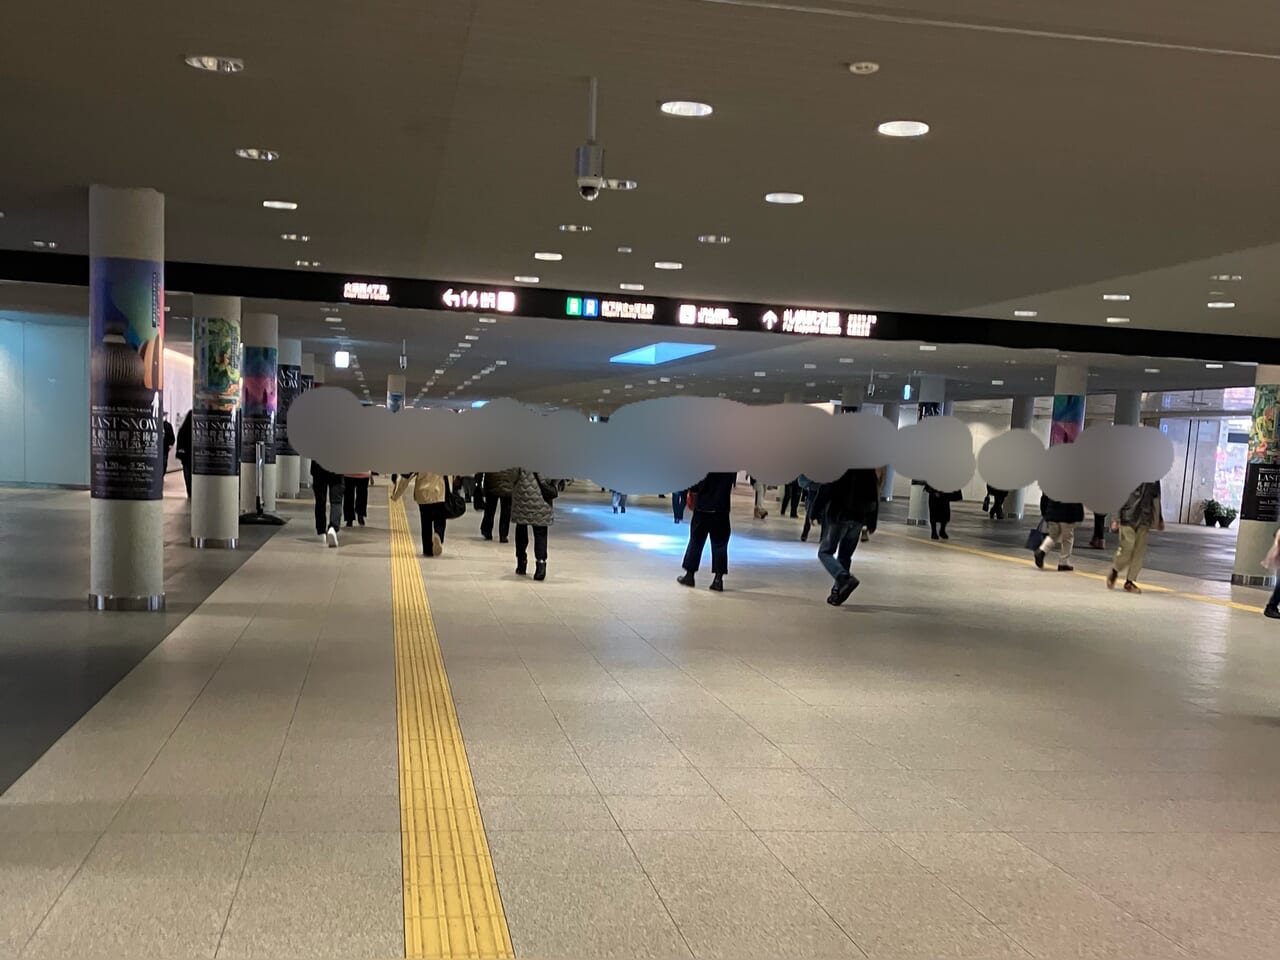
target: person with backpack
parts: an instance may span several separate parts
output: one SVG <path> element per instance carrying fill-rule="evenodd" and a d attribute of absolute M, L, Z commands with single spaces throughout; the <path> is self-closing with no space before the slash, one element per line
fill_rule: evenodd
<path fill-rule="evenodd" d="M 559 492 L 559 485 L 554 481 L 544 479 L 534 472 L 520 468 L 516 470 L 513 487 L 511 517 L 515 527 L 516 574 L 522 576 L 527 574 L 527 555 L 531 527 L 535 561 L 534 581 L 544 581 L 547 573 L 549 527 L 554 523 L 554 510 L 553 503 Z"/>
<path fill-rule="evenodd" d="M 1116 552 L 1112 567 L 1106 579 L 1107 589 L 1113 589 L 1123 573 L 1124 579 L 1124 591 L 1141 595 L 1137 579 L 1142 570 L 1146 552 L 1149 533 L 1152 528 L 1162 532 L 1165 527 L 1162 514 L 1160 482 L 1145 482 L 1136 487 L 1121 508 L 1118 517 L 1112 522 L 1111 530 L 1120 534 L 1120 546 Z"/>

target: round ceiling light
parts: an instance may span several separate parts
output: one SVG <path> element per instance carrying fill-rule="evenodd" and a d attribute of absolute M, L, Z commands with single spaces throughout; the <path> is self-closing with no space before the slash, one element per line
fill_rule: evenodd
<path fill-rule="evenodd" d="M 297 202 L 278 200 L 263 200 L 262 205 L 266 209 L 285 210 L 296 210 L 298 206 Z"/>
<path fill-rule="evenodd" d="M 592 226 L 581 224 L 561 224 L 558 229 L 562 232 L 573 233 L 583 233 L 592 231 Z"/>
<path fill-rule="evenodd" d="M 880 124 L 877 129 L 880 134 L 888 137 L 903 138 L 910 138 L 923 136 L 929 132 L 930 128 L 928 124 L 922 121 L 912 120 L 892 120 Z"/>
<path fill-rule="evenodd" d="M 803 193 L 782 191 L 780 192 L 772 192 L 765 195 L 766 202 L 773 204 L 790 205 L 803 203 L 805 198 Z"/>
<path fill-rule="evenodd" d="M 869 61 L 856 61 L 848 64 L 848 69 L 851 74 L 858 76 L 865 76 L 873 74 L 879 71 L 880 66 L 877 62 Z"/>
<path fill-rule="evenodd" d="M 513 277 L 513 281 L 517 283 L 532 284 L 540 283 L 540 279 L 538 276 L 524 275 L 517 275 Z"/>
<path fill-rule="evenodd" d="M 681 262 L 673 261 L 657 261 L 653 264 L 655 269 L 664 270 L 679 270 L 683 269 L 683 265 Z"/>
<path fill-rule="evenodd" d="M 731 242 L 731 237 L 726 235 L 706 234 L 697 237 L 698 243 L 717 245 L 723 245 Z"/>
<path fill-rule="evenodd" d="M 192 68 L 207 72 L 232 74 L 242 72 L 244 68 L 244 62 L 238 58 L 198 55 L 185 57 L 185 63 Z"/>
<path fill-rule="evenodd" d="M 557 252 L 550 252 L 540 251 L 534 253 L 534 259 L 539 261 L 552 262 L 558 262 L 563 260 L 563 255 Z"/>
<path fill-rule="evenodd" d="M 686 118 L 702 118 L 713 114 L 713 107 L 707 103 L 695 101 L 674 100 L 662 102 L 659 107 L 662 113 L 672 116 Z"/>
<path fill-rule="evenodd" d="M 240 158 L 245 159 L 271 162 L 278 159 L 280 155 L 278 151 L 265 148 L 249 147 L 251 148 L 236 148 L 235 155 Z"/>
<path fill-rule="evenodd" d="M 1207 303 L 1207 308 L 1212 309 L 1233 309 L 1237 305 L 1232 301 L 1211 301 Z"/>

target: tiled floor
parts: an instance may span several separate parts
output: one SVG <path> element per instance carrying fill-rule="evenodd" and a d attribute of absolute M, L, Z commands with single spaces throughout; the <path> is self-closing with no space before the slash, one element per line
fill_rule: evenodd
<path fill-rule="evenodd" d="M 675 527 L 660 500 L 615 517 L 600 498 L 559 500 L 546 583 L 515 577 L 510 546 L 478 541 L 472 514 L 451 526 L 444 556 L 422 562 L 517 955 L 533 957 L 1116 958 L 1275 958 L 1280 922 L 1280 632 L 1256 615 L 1178 596 L 1109 594 L 1098 582 L 937 547 L 894 525 L 854 556 L 863 585 L 844 609 L 827 607 L 825 576 L 791 520 L 737 518 L 725 595 L 674 584 L 687 527 Z M 330 552 L 292 525 L 271 541 L 0 799 L 0 956 L 392 957 L 403 953 L 395 721 L 385 512 L 375 511 L 373 525 Z M 1188 593 L 1228 592 L 1166 573 L 1150 580 Z"/>

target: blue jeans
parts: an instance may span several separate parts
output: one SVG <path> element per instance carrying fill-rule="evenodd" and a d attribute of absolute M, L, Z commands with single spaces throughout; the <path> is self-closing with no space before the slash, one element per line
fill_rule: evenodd
<path fill-rule="evenodd" d="M 823 528 L 823 533 L 818 552 L 819 560 L 837 583 L 849 574 L 851 559 L 857 547 L 863 523 L 859 520 L 847 521 L 828 521 Z"/>

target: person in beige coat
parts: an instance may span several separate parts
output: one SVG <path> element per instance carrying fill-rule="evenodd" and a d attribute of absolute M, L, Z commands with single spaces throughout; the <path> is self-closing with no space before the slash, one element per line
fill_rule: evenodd
<path fill-rule="evenodd" d="M 423 556 L 437 556 L 441 554 L 446 530 L 445 504 L 446 482 L 443 475 L 424 472 L 399 476 L 392 494 L 393 501 L 399 499 L 412 482 L 414 501 L 418 503 L 423 540 Z"/>

